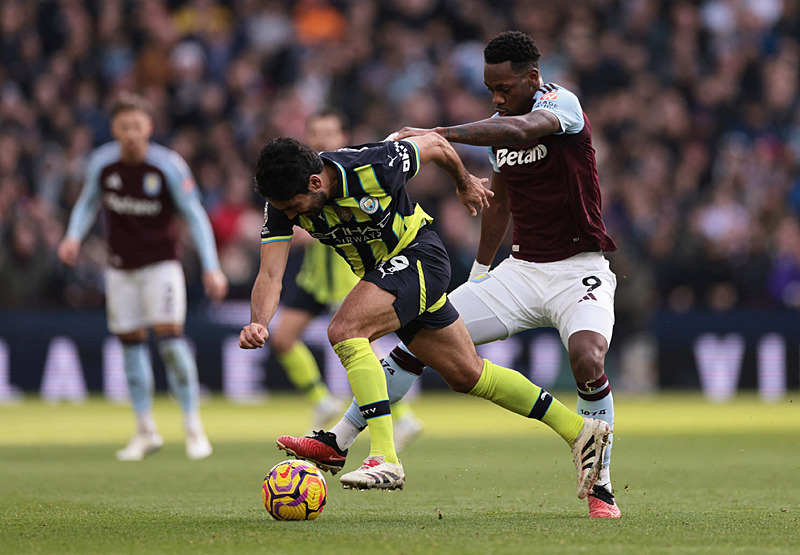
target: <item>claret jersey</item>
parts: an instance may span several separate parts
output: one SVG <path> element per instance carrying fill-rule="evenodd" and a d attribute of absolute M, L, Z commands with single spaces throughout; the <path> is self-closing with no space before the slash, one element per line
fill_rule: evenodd
<path fill-rule="evenodd" d="M 594 150 L 592 146 L 590 124 L 575 94 L 555 84 L 546 84 L 536 91 L 531 111 L 546 110 L 554 114 L 561 123 L 560 132 L 532 142 L 510 146 L 490 148 L 490 160 L 495 172 L 499 172 L 509 192 L 510 208 L 514 222 L 512 257 L 535 262 L 550 262 L 565 259 L 581 252 L 616 250 L 616 245 L 607 234 L 601 215 L 601 197 Z"/>
<path fill-rule="evenodd" d="M 376 267 L 379 262 L 389 259 L 410 244 L 420 227 L 434 221 L 420 206 L 413 204 L 405 189 L 406 182 L 417 174 L 420 164 L 419 150 L 412 140 L 394 141 L 388 140 L 381 143 L 373 143 L 320 153 L 325 163 L 336 168 L 338 175 L 338 187 L 335 194 L 326 204 L 319 217 L 311 218 L 301 215 L 291 219 L 283 212 L 266 203 L 265 208 L 265 219 L 261 234 L 263 243 L 291 240 L 293 226 L 297 225 L 308 231 L 315 239 L 334 248 L 350 265 L 355 274 L 361 277 Z"/>
<path fill-rule="evenodd" d="M 88 160 L 83 190 L 71 214 L 66 236 L 81 240 L 87 235 L 95 219 L 97 211 L 101 206 L 109 250 L 109 265 L 117 269 L 131 270 L 161 261 L 179 259 L 179 242 L 176 215 L 180 214 L 185 217 L 199 254 L 204 270 L 220 269 L 213 232 L 206 213 L 202 206 L 195 181 L 187 164 L 178 153 L 155 143 L 150 143 L 146 157 L 142 163 L 128 164 L 122 161 L 119 143 L 115 141 L 101 146 L 92 152 Z"/>

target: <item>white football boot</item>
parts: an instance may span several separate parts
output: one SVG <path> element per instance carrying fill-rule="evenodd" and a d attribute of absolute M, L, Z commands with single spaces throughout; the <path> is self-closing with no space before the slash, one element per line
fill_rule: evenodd
<path fill-rule="evenodd" d="M 584 424 L 572 448 L 573 458 L 578 477 L 577 488 L 577 496 L 581 499 L 585 499 L 599 477 L 605 450 L 609 442 L 610 427 L 605 421 L 589 418 L 584 418 Z"/>
<path fill-rule="evenodd" d="M 149 434 L 138 434 L 133 437 L 125 448 L 117 451 L 116 456 L 117 460 L 124 461 L 141 461 L 147 456 L 157 451 L 162 447 L 164 442 L 162 437 L 157 433 Z"/>
<path fill-rule="evenodd" d="M 186 438 L 186 453 L 188 458 L 192 460 L 200 460 L 206 458 L 212 454 L 212 447 L 206 435 L 204 434 L 189 434 Z"/>
<path fill-rule="evenodd" d="M 405 476 L 403 468 L 399 460 L 397 464 L 386 462 L 384 456 L 371 456 L 364 460 L 361 468 L 345 474 L 339 479 L 345 489 L 380 489 L 389 490 L 402 489 L 405 482 Z"/>

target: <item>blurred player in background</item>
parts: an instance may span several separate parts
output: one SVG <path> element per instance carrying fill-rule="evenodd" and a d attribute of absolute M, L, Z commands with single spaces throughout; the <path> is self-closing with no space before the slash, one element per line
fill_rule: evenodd
<path fill-rule="evenodd" d="M 302 230 L 295 234 L 295 243 L 299 239 L 305 246 L 303 261 L 296 279 L 297 287 L 282 303 L 281 318 L 273 325 L 270 337 L 270 344 L 292 383 L 306 394 L 313 406 L 311 427 L 312 431 L 322 429 L 328 421 L 340 414 L 344 407 L 340 400 L 333 397 L 326 386 L 315 358 L 309 349 L 301 340 L 301 335 L 314 318 L 326 313 L 332 314 L 359 280 L 345 260 L 329 247 L 311 238 L 306 232 Z M 305 141 L 313 149 L 319 152 L 336 150 L 348 144 L 347 126 L 344 116 L 335 110 L 327 109 L 310 116 L 306 123 Z M 395 442 L 398 452 L 421 431 L 422 425 L 406 402 L 400 402 L 393 407 Z"/>
<path fill-rule="evenodd" d="M 89 232 L 101 206 L 109 252 L 109 265 L 105 274 L 106 308 L 109 328 L 122 342 L 125 372 L 136 418 L 136 433 L 127 446 L 115 454 L 120 461 L 138 461 L 159 449 L 164 443 L 157 430 L 152 410 L 154 380 L 148 345 L 149 328 L 153 330 L 161 358 L 166 368 L 169 386 L 182 408 L 186 439 L 186 454 L 191 459 L 203 459 L 213 453 L 199 413 L 199 388 L 196 361 L 184 334 L 187 305 L 185 277 L 179 259 L 179 238 L 176 213 L 184 217 L 198 250 L 203 270 L 203 282 L 206 294 L 213 301 L 223 300 L 229 284 L 220 269 L 214 236 L 207 214 L 201 204 L 195 181 L 186 163 L 177 153 L 150 141 L 153 130 L 152 110 L 145 98 L 124 92 L 112 107 L 111 128 L 114 141 L 98 147 L 88 158 L 83 189 L 71 215 L 67 232 L 58 249 L 59 258 L 71 267 L 77 263 L 81 242 Z"/>
<path fill-rule="evenodd" d="M 251 296 L 251 319 L 239 335 L 239 346 L 245 349 L 263 348 L 269 335 L 268 327 L 279 301 L 294 226 L 305 228 L 316 239 L 336 249 L 361 278 L 335 314 L 328 328 L 328 338 L 346 370 L 360 412 L 370 429 L 371 451 L 361 467 L 339 478 L 344 487 L 362 489 L 401 489 L 406 479 L 394 445 L 388 381 L 380 360 L 371 348 L 371 342 L 394 331 L 420 359 L 430 363 L 453 390 L 484 398 L 514 413 L 544 422 L 560 435 L 571 449 L 578 479 L 577 495 L 584 499 L 597 478 L 610 430 L 607 423 L 575 414 L 517 371 L 495 365 L 477 355 L 466 327 L 446 296 L 451 270 L 448 256 L 438 235 L 429 228 L 434 219 L 410 199 L 404 185 L 426 164 L 434 161 L 453 179 L 459 199 L 474 217 L 487 206 L 493 193 L 483 186 L 487 180 L 470 175 L 450 143 L 434 132 L 405 141 L 387 141 L 320 153 L 291 138 L 272 139 L 260 152 L 255 171 L 257 191 L 268 200 L 262 232 L 261 263 Z"/>
<path fill-rule="evenodd" d="M 450 299 L 465 322 L 475 345 L 503 339 L 524 330 L 541 327 L 556 327 L 568 352 L 578 391 L 578 413 L 605 421 L 613 428 L 615 406 L 603 364 L 613 332 L 616 278 L 602 252 L 617 250 L 601 219 L 601 198 L 589 122 L 575 94 L 558 85 L 544 82 L 539 72 L 539 51 L 532 38 L 519 31 L 503 32 L 490 41 L 484 51 L 484 77 L 497 113 L 491 118 L 458 126 L 429 129 L 404 128 L 393 137 L 398 140 L 434 132 L 453 142 L 489 147 L 489 155 L 494 171 L 490 188 L 495 194 L 488 209 L 483 212 L 479 248 L 468 282 L 451 292 Z M 311 460 L 349 447 L 363 426 L 358 407 L 351 406 L 342 420 L 328 434 L 335 434 L 335 442 L 322 445 L 318 438 L 289 438 L 285 440 L 297 455 Z M 588 498 L 590 518 L 617 518 L 621 514 L 613 496 L 609 470 L 611 447 L 609 443 L 600 476 Z M 414 383 L 420 362 L 401 344 L 385 359 L 394 378 L 389 384 L 389 398 L 399 398 L 403 391 L 391 389 Z M 513 255 L 489 271 L 513 215 Z"/>

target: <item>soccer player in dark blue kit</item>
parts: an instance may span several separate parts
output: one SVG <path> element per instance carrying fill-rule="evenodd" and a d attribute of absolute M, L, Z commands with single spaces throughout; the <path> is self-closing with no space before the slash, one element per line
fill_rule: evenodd
<path fill-rule="evenodd" d="M 361 467 L 340 477 L 344 487 L 362 489 L 399 489 L 405 483 L 405 473 L 394 449 L 388 385 L 380 362 L 369 342 L 395 331 L 412 353 L 438 371 L 453 390 L 484 398 L 522 416 L 538 419 L 554 429 L 571 447 L 578 478 L 578 495 L 585 498 L 597 478 L 610 430 L 605 422 L 576 414 L 518 372 L 494 364 L 478 356 L 465 325 L 445 294 L 450 278 L 450 261 L 438 235 L 429 228 L 432 218 L 409 198 L 404 185 L 427 163 L 434 162 L 452 177 L 460 200 L 474 216 L 487 207 L 492 193 L 484 187 L 484 181 L 468 173 L 451 145 L 438 134 L 432 133 L 407 140 L 382 142 L 320 153 L 293 139 L 281 138 L 270 141 L 261 151 L 255 170 L 256 190 L 267 199 L 262 236 L 261 265 L 251 296 L 251 322 L 240 332 L 240 348 L 261 348 L 269 336 L 267 329 L 278 305 L 293 226 L 297 225 L 308 231 L 312 237 L 334 248 L 361 278 L 334 316 L 328 330 L 329 339 L 347 372 L 359 410 L 370 430 L 371 446 L 369 455 Z"/>

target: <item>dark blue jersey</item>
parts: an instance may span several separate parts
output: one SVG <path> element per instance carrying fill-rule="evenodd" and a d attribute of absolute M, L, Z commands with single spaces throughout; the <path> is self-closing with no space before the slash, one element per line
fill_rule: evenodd
<path fill-rule="evenodd" d="M 291 240 L 293 226 L 297 225 L 308 231 L 315 239 L 334 248 L 350 265 L 354 273 L 360 277 L 375 268 L 377 264 L 394 256 L 410 244 L 420 227 L 434 220 L 419 206 L 413 203 L 405 190 L 405 183 L 417 174 L 420 164 L 419 149 L 412 140 L 371 143 L 320 154 L 326 164 L 337 168 L 338 182 L 334 195 L 328 200 L 319 216 L 311 218 L 301 215 L 289 220 L 286 214 L 267 203 L 265 207 L 265 219 L 261 234 L 263 243 Z"/>

